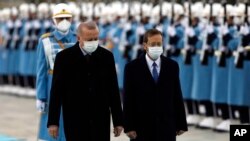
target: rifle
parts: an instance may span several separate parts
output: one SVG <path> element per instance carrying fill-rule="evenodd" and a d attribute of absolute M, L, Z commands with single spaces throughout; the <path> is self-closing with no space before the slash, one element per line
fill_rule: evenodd
<path fill-rule="evenodd" d="M 171 10 L 172 8 L 171 15 L 171 25 L 175 24 L 174 23 L 174 15 L 175 17 L 174 8 L 175 0 L 172 0 L 171 3 L 171 8 L 172 6 Z"/>
<path fill-rule="evenodd" d="M 212 56 L 214 51 L 213 52 L 213 48 L 211 46 L 215 35 L 213 34 L 215 33 L 210 33 L 209 35 L 206 28 L 205 33 L 205 38 L 204 45 L 210 46 L 210 48 L 208 49 L 204 49 L 201 51 L 201 55 L 200 57 L 202 66 L 203 65 L 208 65 L 208 62 L 209 56 Z M 209 22 L 210 21 L 211 21 L 213 10 L 213 0 L 209 0 L 210 8 Z"/>
<path fill-rule="evenodd" d="M 238 50 L 234 52 L 235 60 L 234 59 L 235 67 L 241 69 L 244 67 L 244 52 L 241 52 Z M 243 35 L 241 39 L 240 37 L 240 42 L 238 48 L 241 48 L 243 45 L 243 47 L 247 45 L 245 43 L 246 39 L 244 38 L 248 38 L 247 40 L 249 40 L 249 38 L 247 35 Z M 249 2 L 245 1 L 245 7 L 246 5 L 245 14 L 245 20 L 244 20 L 246 25 L 243 26 L 248 26 L 247 22 L 248 23 L 247 13 L 248 15 L 248 3 Z M 238 0 L 236 1 L 237 3 L 238 5 Z"/>
<path fill-rule="evenodd" d="M 217 57 L 217 62 L 219 67 L 225 67 L 226 65 L 226 56 L 227 58 L 226 52 L 218 51 L 216 51 L 215 54 Z M 226 9 L 227 0 L 223 0 L 222 3 L 222 4 L 224 8 L 224 25 L 227 21 L 227 7 Z M 226 36 L 221 35 L 221 40 L 224 41 L 226 37 Z M 221 46 L 224 44 L 226 43 L 222 43 Z"/>
<path fill-rule="evenodd" d="M 169 38 L 169 44 L 172 45 L 172 47 L 170 47 L 170 48 L 166 50 L 166 56 L 169 57 L 174 56 L 178 56 L 180 54 L 180 50 L 174 47 L 173 46 L 177 41 L 178 43 L 178 39 L 179 40 L 177 36 L 176 35 L 174 36 Z M 171 21 L 171 25 L 174 26 L 174 19 L 175 15 L 174 14 L 175 10 L 174 8 L 175 0 L 172 0 L 172 9 L 171 14 L 172 12 L 171 16 L 172 14 L 171 19 L 172 17 Z"/>
<path fill-rule="evenodd" d="M 191 48 L 184 48 L 182 52 L 184 61 L 184 64 L 188 65 L 192 64 L 192 57 L 193 53 Z M 192 0 L 189 0 L 189 4 L 188 9 L 189 9 L 188 11 L 189 17 L 188 15 L 189 19 L 187 28 L 188 26 L 189 28 L 192 24 L 192 13 L 191 9 L 192 10 L 191 8 L 192 4 Z M 187 36 L 186 34 L 185 39 L 185 44 L 187 47 L 189 43 L 190 44 L 191 41 L 192 43 L 192 38 L 188 37 Z"/>

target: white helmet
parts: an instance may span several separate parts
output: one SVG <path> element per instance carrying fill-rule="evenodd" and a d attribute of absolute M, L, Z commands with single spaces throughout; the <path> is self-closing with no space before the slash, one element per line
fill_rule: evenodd
<path fill-rule="evenodd" d="M 248 11 L 247 15 L 250 16 L 250 6 L 248 6 Z"/>
<path fill-rule="evenodd" d="M 41 18 L 45 17 L 45 18 L 49 17 L 49 5 L 46 3 L 40 3 L 37 8 L 38 12 L 39 13 L 37 13 L 39 18 Z"/>
<path fill-rule="evenodd" d="M 175 5 L 174 3 L 174 12 L 176 17 L 177 17 L 184 14 L 184 9 L 182 5 L 176 3 Z M 171 9 L 172 11 L 172 6 Z"/>
<path fill-rule="evenodd" d="M 106 5 L 104 4 L 106 3 L 99 2 L 101 3 L 97 3 L 94 7 L 94 10 L 95 16 L 101 16 L 101 15 L 103 12 Z"/>
<path fill-rule="evenodd" d="M 12 7 L 11 10 L 11 15 L 16 16 L 18 15 L 18 11 L 16 7 Z"/>
<path fill-rule="evenodd" d="M 38 10 L 39 14 L 40 12 L 44 13 L 48 13 L 49 9 L 49 5 L 46 3 L 40 3 L 38 6 Z"/>
<path fill-rule="evenodd" d="M 163 2 L 162 7 L 162 11 L 161 12 L 163 13 L 160 13 L 164 16 L 169 16 L 170 18 L 171 10 L 171 4 L 167 2 Z"/>
<path fill-rule="evenodd" d="M 142 13 L 143 17 L 150 17 L 152 11 L 153 5 L 152 3 L 143 3 L 142 6 Z"/>
<path fill-rule="evenodd" d="M 139 2 L 134 1 L 130 6 L 131 10 L 131 14 L 134 16 L 139 15 L 141 11 L 141 3 Z"/>
<path fill-rule="evenodd" d="M 243 17 L 245 16 L 246 5 L 242 3 L 239 3 L 237 7 L 236 8 L 236 9 L 238 16 Z"/>
<path fill-rule="evenodd" d="M 36 10 L 36 5 L 32 3 L 30 4 L 29 5 L 29 9 L 31 13 L 36 13 L 37 9 Z"/>
<path fill-rule="evenodd" d="M 233 5 L 229 4 L 227 4 L 226 7 L 227 15 L 225 16 L 237 16 L 237 12 L 235 7 Z"/>
<path fill-rule="evenodd" d="M 60 3 L 60 4 L 55 5 L 53 9 L 53 18 L 70 17 L 72 17 L 72 13 L 71 9 L 68 5 L 64 3 Z"/>
<path fill-rule="evenodd" d="M 28 13 L 29 9 L 29 5 L 26 3 L 24 3 L 19 6 L 19 11 L 22 13 Z"/>
<path fill-rule="evenodd" d="M 201 7 L 199 8 L 203 8 L 202 13 L 202 17 L 207 18 L 210 16 L 211 5 L 210 4 L 206 4 L 205 7 Z"/>
<path fill-rule="evenodd" d="M 92 10 L 94 10 L 93 7 L 93 3 L 87 2 L 89 3 L 82 3 L 81 7 L 82 13 L 82 15 L 87 17 L 90 18 L 92 17 L 90 16 L 92 16 L 94 11 Z"/>
<path fill-rule="evenodd" d="M 6 20 L 4 21 L 9 20 L 11 13 L 11 9 L 9 8 L 4 8 L 3 11 L 3 19 Z"/>

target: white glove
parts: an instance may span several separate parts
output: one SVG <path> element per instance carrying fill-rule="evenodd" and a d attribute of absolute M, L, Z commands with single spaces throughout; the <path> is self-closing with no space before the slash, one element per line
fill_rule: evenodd
<path fill-rule="evenodd" d="M 195 34 L 194 30 L 192 29 L 194 28 L 188 28 L 186 29 L 186 33 L 189 37 L 193 37 Z"/>
<path fill-rule="evenodd" d="M 218 49 L 222 52 L 225 52 L 226 51 L 226 47 L 222 46 Z"/>
<path fill-rule="evenodd" d="M 221 29 L 221 33 L 224 35 L 228 33 L 229 32 L 227 26 L 222 26 Z"/>
<path fill-rule="evenodd" d="M 170 50 L 172 47 L 172 46 L 168 44 L 166 47 L 166 50 Z"/>
<path fill-rule="evenodd" d="M 14 39 L 16 42 L 19 38 L 19 36 L 18 35 L 14 35 Z"/>
<path fill-rule="evenodd" d="M 143 26 L 139 26 L 137 29 L 137 33 L 140 35 L 144 34 L 146 32 Z"/>
<path fill-rule="evenodd" d="M 210 35 L 214 30 L 212 25 L 208 25 L 207 27 L 207 31 Z"/>
<path fill-rule="evenodd" d="M 247 35 L 248 34 L 250 29 L 249 28 L 248 26 L 241 26 L 240 31 L 241 34 L 243 35 Z"/>
<path fill-rule="evenodd" d="M 115 37 L 113 40 L 114 43 L 118 43 L 120 41 L 118 37 Z"/>
<path fill-rule="evenodd" d="M 45 21 L 44 26 L 46 28 L 52 25 L 51 24 L 49 21 Z"/>
<path fill-rule="evenodd" d="M 130 23 L 126 23 L 124 27 L 124 30 L 127 31 L 131 29 L 131 24 Z"/>
<path fill-rule="evenodd" d="M 169 26 L 167 31 L 170 36 L 172 37 L 176 35 L 176 32 L 174 27 L 170 26 Z"/>
<path fill-rule="evenodd" d="M 36 107 L 39 112 L 44 113 L 47 111 L 47 103 L 42 101 L 38 99 L 37 101 L 36 99 Z"/>
<path fill-rule="evenodd" d="M 157 25 L 156 29 L 162 32 L 164 31 L 162 31 L 163 29 L 162 25 L 158 26 Z"/>
<path fill-rule="evenodd" d="M 244 52 L 244 48 L 242 47 L 240 47 L 236 50 L 241 53 Z"/>

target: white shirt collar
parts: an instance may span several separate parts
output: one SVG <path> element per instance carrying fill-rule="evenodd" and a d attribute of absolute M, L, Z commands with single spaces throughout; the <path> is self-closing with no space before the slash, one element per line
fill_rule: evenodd
<path fill-rule="evenodd" d="M 156 60 L 155 61 L 151 60 L 146 52 L 146 60 L 149 67 L 150 68 L 154 67 L 153 66 L 154 61 L 156 63 L 157 64 L 157 68 L 160 68 L 160 59 L 161 61 L 160 57 Z"/>

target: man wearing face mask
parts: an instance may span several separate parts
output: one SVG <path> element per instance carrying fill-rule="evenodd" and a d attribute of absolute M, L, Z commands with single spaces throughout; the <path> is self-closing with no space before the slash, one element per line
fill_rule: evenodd
<path fill-rule="evenodd" d="M 59 124 L 60 110 L 61 106 L 63 115 L 65 136 L 67 141 L 110 141 L 110 114 L 112 117 L 115 137 L 119 136 L 123 129 L 122 124 L 122 111 L 119 91 L 115 66 L 114 59 L 112 53 L 98 45 L 99 30 L 95 22 L 89 21 L 80 24 L 77 31 L 78 41 L 73 47 L 66 49 L 57 54 L 55 62 L 54 73 L 52 83 L 51 95 L 49 111 L 48 126 L 50 135 L 55 138 L 58 136 L 58 129 L 61 125 Z"/>
<path fill-rule="evenodd" d="M 55 28 L 53 32 L 44 34 L 39 40 L 37 48 L 37 75 L 36 86 L 37 90 L 36 95 L 37 102 L 36 105 L 38 110 L 41 114 L 41 117 L 39 126 L 38 139 L 40 140 L 53 141 L 57 140 L 58 141 L 65 141 L 63 126 L 62 117 L 60 117 L 60 123 L 59 136 L 55 139 L 51 137 L 48 133 L 47 126 L 49 101 L 50 97 L 50 91 L 55 59 L 57 53 L 66 48 L 68 48 L 74 45 L 76 41 L 76 34 L 70 30 L 72 19 L 72 14 L 69 6 L 63 3 L 57 4 L 54 8 L 52 17 L 54 22 Z"/>
<path fill-rule="evenodd" d="M 135 60 L 127 64 L 125 68 L 124 80 L 124 126 L 125 132 L 130 139 L 134 141 L 175 141 L 177 136 L 182 134 L 189 129 L 187 129 L 186 117 L 184 107 L 179 77 L 179 67 L 177 62 L 162 56 L 163 48 L 162 44 L 163 40 L 161 32 L 155 29 L 150 29 L 145 34 L 143 43 L 146 54 Z"/>

